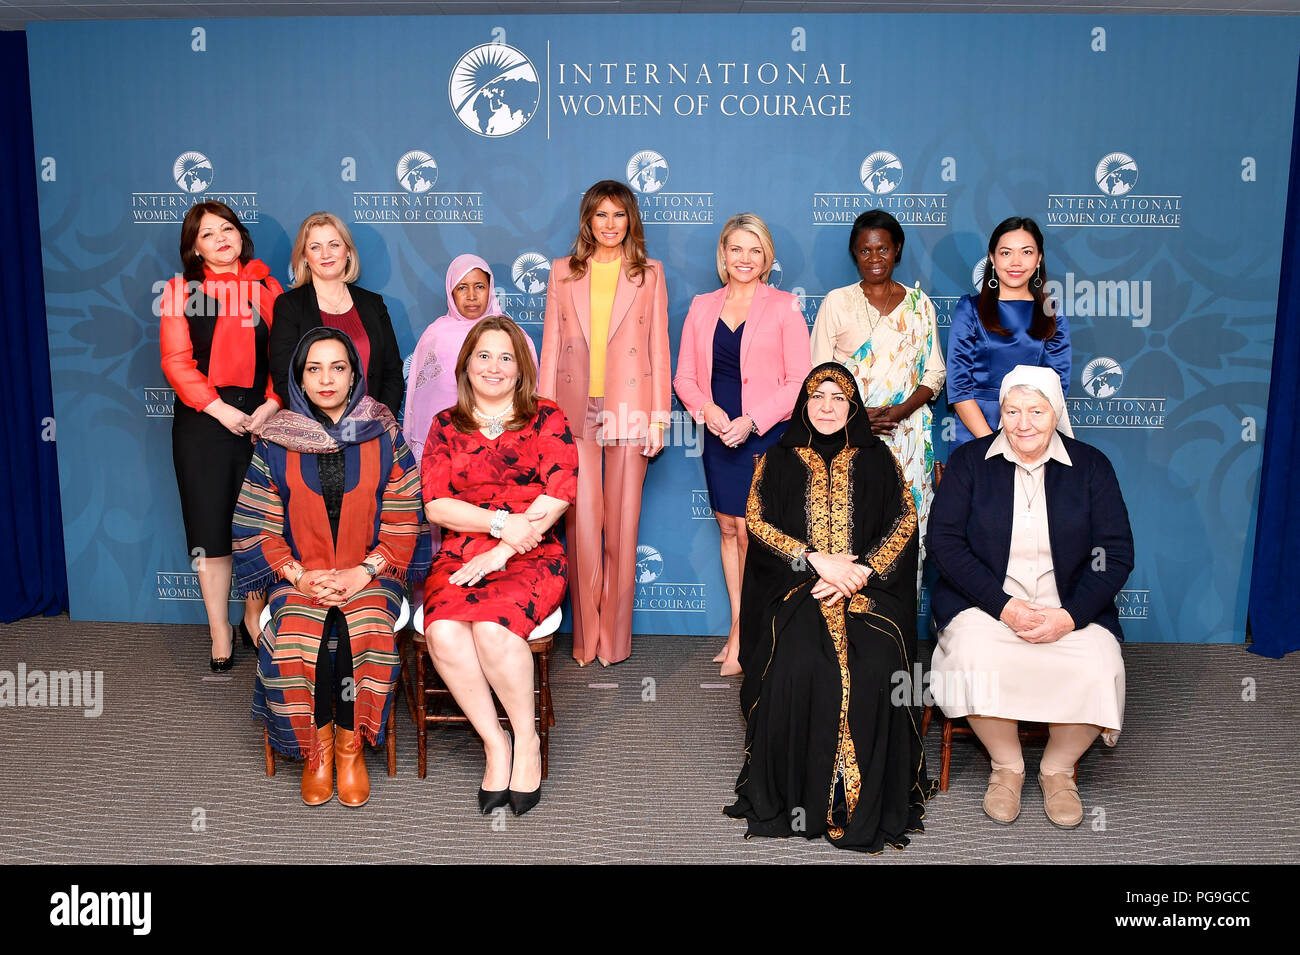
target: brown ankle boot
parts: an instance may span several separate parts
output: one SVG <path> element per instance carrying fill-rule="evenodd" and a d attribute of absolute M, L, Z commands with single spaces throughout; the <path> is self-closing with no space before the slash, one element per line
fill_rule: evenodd
<path fill-rule="evenodd" d="M 341 803 L 350 807 L 359 807 L 367 803 L 370 793 L 370 783 L 364 759 L 364 743 L 352 730 L 337 728 L 335 742 L 338 782 L 338 798 Z"/>
<path fill-rule="evenodd" d="M 334 727 L 332 723 L 318 728 L 318 737 L 323 747 L 323 753 L 315 771 L 309 769 L 309 760 L 304 763 L 301 787 L 302 802 L 310 806 L 322 805 L 330 800 L 334 794 Z"/>

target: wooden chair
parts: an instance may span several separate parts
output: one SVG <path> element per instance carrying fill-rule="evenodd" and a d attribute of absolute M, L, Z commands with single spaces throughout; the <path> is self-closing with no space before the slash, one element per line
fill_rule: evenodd
<path fill-rule="evenodd" d="M 939 790 L 945 792 L 949 789 L 951 751 L 953 740 L 958 737 L 969 737 L 978 743 L 978 739 L 964 718 L 953 719 L 943 716 L 942 721 Z M 1047 744 L 1049 729 L 1047 724 L 1021 721 L 1018 724 L 1018 734 L 1022 744 L 1029 742 Z M 924 708 L 921 731 L 922 738 L 926 736 L 931 722 L 933 706 L 929 705 Z M 1078 775 L 1078 761 L 1076 761 L 1073 778 L 1077 783 Z"/>
<path fill-rule="evenodd" d="M 403 654 L 403 686 L 418 738 L 417 776 L 425 779 L 427 771 L 427 735 L 429 726 L 456 723 L 468 724 L 469 720 L 457 707 L 451 693 L 438 675 L 427 650 L 423 621 L 423 607 L 417 607 L 410 640 L 414 669 L 414 679 L 409 679 L 409 659 Z M 553 635 L 560 625 L 563 610 L 557 609 L 530 634 L 528 642 L 533 655 L 535 670 L 536 727 L 541 741 L 542 779 L 548 778 L 549 731 L 556 723 L 549 681 L 549 654 L 553 646 Z M 498 720 L 508 727 L 509 721 L 497 700 Z"/>
<path fill-rule="evenodd" d="M 395 714 L 399 701 L 395 696 L 388 706 L 388 716 L 386 721 L 385 744 L 387 768 L 387 775 L 391 777 L 396 776 L 396 725 Z M 274 776 L 276 753 L 270 744 L 268 731 L 263 727 L 266 776 Z M 404 596 L 394 628 L 395 635 L 400 634 L 405 630 L 410 619 L 410 605 Z M 271 619 L 270 608 L 265 607 L 260 619 L 260 629 L 265 630 Z M 401 648 L 399 640 L 398 651 L 400 656 Z"/>

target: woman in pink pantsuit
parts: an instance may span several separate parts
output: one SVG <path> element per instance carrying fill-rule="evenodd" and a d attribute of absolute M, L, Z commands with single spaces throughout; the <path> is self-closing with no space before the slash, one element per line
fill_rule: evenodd
<path fill-rule="evenodd" d="M 581 202 L 579 231 L 570 256 L 554 260 L 548 286 L 538 391 L 542 397 L 553 399 L 565 414 L 578 449 L 579 463 L 576 504 L 566 515 L 570 598 L 573 611 L 574 657 L 582 666 L 596 659 L 606 666 L 626 659 L 630 653 L 641 493 L 648 461 L 662 449 L 670 415 L 671 372 L 666 291 L 662 262 L 646 258 L 643 229 L 634 193 L 619 181 L 603 180 L 586 191 Z"/>

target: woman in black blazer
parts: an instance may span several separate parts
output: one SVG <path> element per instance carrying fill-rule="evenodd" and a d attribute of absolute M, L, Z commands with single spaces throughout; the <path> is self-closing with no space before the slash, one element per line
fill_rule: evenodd
<path fill-rule="evenodd" d="M 286 409 L 289 405 L 288 386 L 292 356 L 301 337 L 310 330 L 324 325 L 345 331 L 357 347 L 365 368 L 369 396 L 397 414 L 401 409 L 404 390 L 402 361 L 390 318 L 381 296 L 353 284 L 360 275 L 359 257 L 347 226 L 330 212 L 316 212 L 306 218 L 300 226 L 291 256 L 294 272 L 294 288 L 277 298 L 269 340 L 269 357 L 274 388 Z"/>
<path fill-rule="evenodd" d="M 991 756 L 992 769 L 983 809 L 993 820 L 1007 825 L 1018 816 L 1025 769 L 1017 731 L 1019 719 L 1051 724 L 1038 778 L 1048 819 L 1064 829 L 1082 822 L 1083 809 L 1073 777 L 1074 765 L 1099 734 L 1113 746 L 1121 728 L 1125 691 L 1119 619 L 1114 600 L 1134 566 L 1133 542 L 1126 509 L 1113 468 L 1102 451 L 1073 439 L 1058 375 L 1050 369 L 1020 365 L 1005 376 L 1000 389 L 1001 430 L 954 449 L 934 502 L 928 527 L 928 552 L 940 575 L 931 603 L 939 635 L 932 662 L 931 692 L 947 717 L 965 717 Z"/>

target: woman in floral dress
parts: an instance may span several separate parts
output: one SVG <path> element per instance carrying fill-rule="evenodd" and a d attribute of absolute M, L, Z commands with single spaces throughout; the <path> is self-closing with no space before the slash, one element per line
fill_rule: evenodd
<path fill-rule="evenodd" d="M 933 304 L 919 286 L 909 289 L 892 279 L 893 270 L 901 258 L 905 236 L 896 218 L 882 211 L 872 210 L 857 217 L 850 232 L 849 249 L 862 281 L 828 292 L 818 312 L 811 338 L 812 364 L 834 361 L 846 366 L 858 383 L 874 432 L 896 456 L 911 491 L 918 516 L 922 560 L 924 556 L 925 530 L 933 494 L 932 402 L 944 386 L 946 373 Z"/>

